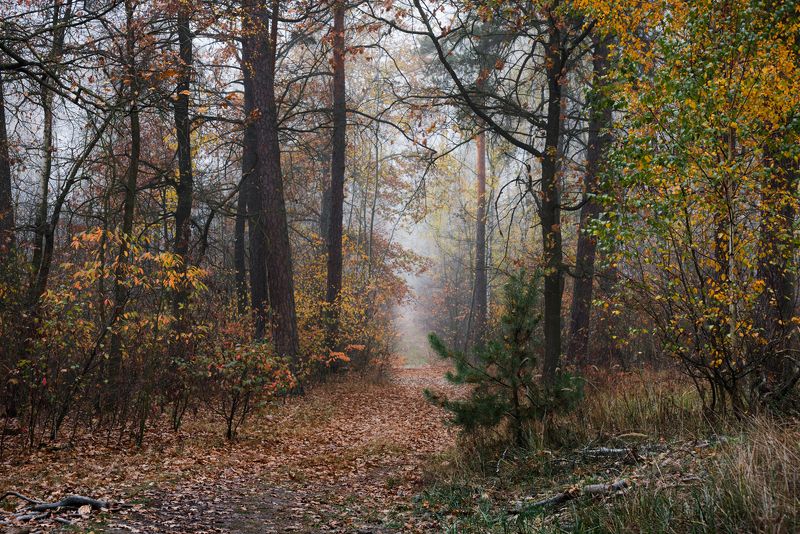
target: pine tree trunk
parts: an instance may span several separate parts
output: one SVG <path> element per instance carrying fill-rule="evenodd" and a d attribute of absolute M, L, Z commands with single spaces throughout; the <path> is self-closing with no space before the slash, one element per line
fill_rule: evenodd
<path fill-rule="evenodd" d="M 612 118 L 612 111 L 605 101 L 602 92 L 602 79 L 608 68 L 608 47 L 607 38 L 594 37 L 593 77 L 593 90 L 588 129 L 586 172 L 584 182 L 584 203 L 581 209 L 578 236 L 574 287 L 570 315 L 570 336 L 567 353 L 571 361 L 580 365 L 586 362 L 590 330 L 591 303 L 593 296 L 595 257 L 596 259 L 596 239 L 588 233 L 589 225 L 600 215 L 601 207 L 593 196 L 598 192 L 599 178 L 599 164 L 611 139 L 609 130 Z"/>
<path fill-rule="evenodd" d="M 333 101 L 333 124 L 331 166 L 331 189 L 327 245 L 328 249 L 327 268 L 327 286 L 326 299 L 330 309 L 328 343 L 332 349 L 337 344 L 339 315 L 337 300 L 342 287 L 343 256 L 342 243 L 345 160 L 346 150 L 345 38 L 344 34 L 345 2 L 338 0 L 333 4 L 333 81 L 332 85 Z"/>

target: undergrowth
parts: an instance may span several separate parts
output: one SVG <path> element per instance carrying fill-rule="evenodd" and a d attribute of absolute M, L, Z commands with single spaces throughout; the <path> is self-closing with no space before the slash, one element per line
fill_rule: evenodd
<path fill-rule="evenodd" d="M 427 487 L 415 500 L 418 514 L 434 518 L 445 532 L 651 532 L 656 533 L 713 532 L 800 532 L 800 431 L 796 421 L 756 417 L 739 421 L 709 421 L 703 413 L 692 385 L 668 372 L 642 371 L 634 373 L 600 373 L 588 376 L 585 401 L 573 412 L 555 415 L 529 429 L 534 446 L 522 450 L 505 447 L 500 431 L 461 435 L 458 446 L 431 463 Z M 608 483 L 624 477 L 632 486 L 621 494 L 572 499 L 559 509 L 534 506 L 534 502 L 571 488 L 593 483 Z M 601 447 L 630 450 L 630 454 L 601 457 L 586 453 Z"/>

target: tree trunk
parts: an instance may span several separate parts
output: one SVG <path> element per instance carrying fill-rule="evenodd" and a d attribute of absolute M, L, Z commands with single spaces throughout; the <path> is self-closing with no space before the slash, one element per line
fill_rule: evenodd
<path fill-rule="evenodd" d="M 607 38 L 594 37 L 593 75 L 593 88 L 588 129 L 586 172 L 584 180 L 584 203 L 581 209 L 577 245 L 574 287 L 570 315 L 570 336 L 567 353 L 571 361 L 581 365 L 586 361 L 589 341 L 591 305 L 593 294 L 596 239 L 588 233 L 589 225 L 600 215 L 601 207 L 594 197 L 598 191 L 599 179 L 599 164 L 611 139 L 610 129 L 612 117 L 612 111 L 603 94 L 602 80 L 608 70 L 608 45 Z"/>
<path fill-rule="evenodd" d="M 40 89 L 43 112 L 43 142 L 42 147 L 43 155 L 40 179 L 40 203 L 37 210 L 34 226 L 34 235 L 32 259 L 32 275 L 29 287 L 29 298 L 31 305 L 35 307 L 46 288 L 51 263 L 55 228 L 48 226 L 49 186 L 52 170 L 54 145 L 53 140 L 53 111 L 54 95 L 52 90 L 42 82 Z M 61 11 L 62 4 L 56 3 L 53 8 L 52 22 L 53 26 L 53 39 L 48 56 L 48 63 L 57 63 L 63 55 L 67 23 L 72 13 L 72 1 L 67 1 L 63 6 L 63 15 Z M 60 69 L 56 66 L 56 72 Z"/>
<path fill-rule="evenodd" d="M 39 198 L 34 225 L 34 234 L 32 252 L 32 269 L 29 287 L 30 302 L 32 306 L 36 306 L 41 295 L 39 291 L 41 275 L 45 267 L 43 261 L 45 245 L 45 238 L 47 231 L 49 184 L 52 167 L 53 140 L 52 136 L 53 116 L 52 111 L 53 95 L 48 87 L 41 85 L 41 93 L 43 117 L 42 169 L 39 178 Z"/>
<path fill-rule="evenodd" d="M 323 183 L 324 189 L 322 194 L 319 225 L 321 239 L 324 239 L 324 247 L 327 253 L 327 244 L 329 236 L 331 199 L 331 189 L 330 184 L 327 179 L 323 176 Z"/>
<path fill-rule="evenodd" d="M 619 322 L 616 316 L 607 311 L 599 313 L 599 320 L 602 324 L 602 328 L 597 331 L 600 351 L 605 361 L 610 362 L 617 362 L 622 366 L 623 370 L 627 370 L 628 366 L 628 362 L 625 358 L 617 339 L 620 339 Z M 609 266 L 599 272 L 594 273 L 598 283 L 598 291 L 601 297 L 608 300 L 614 296 L 619 279 L 619 275 L 618 268 Z"/>
<path fill-rule="evenodd" d="M 327 287 L 326 300 L 330 309 L 328 340 L 331 349 L 337 345 L 339 315 L 337 301 L 342 285 L 343 256 L 342 243 L 343 221 L 344 183 L 346 147 L 345 40 L 344 31 L 345 3 L 341 0 L 337 0 L 333 6 L 333 81 L 332 85 L 333 101 L 333 122 L 331 168 L 331 189 L 327 245 L 328 249 L 327 268 Z"/>
<path fill-rule="evenodd" d="M 760 249 L 758 269 L 758 278 L 765 282 L 765 289 L 760 298 L 761 322 L 758 326 L 763 330 L 765 339 L 771 341 L 777 341 L 775 349 L 793 348 L 794 338 L 790 335 L 793 331 L 792 319 L 795 314 L 796 285 L 795 280 L 797 273 L 794 263 L 796 248 L 793 230 L 796 218 L 798 172 L 796 162 L 780 155 L 780 149 L 768 149 L 767 156 L 773 163 L 771 175 L 762 194 L 761 210 Z M 772 379 L 779 383 L 783 380 L 785 358 L 773 355 L 767 363 L 767 368 L 772 374 Z"/>
<path fill-rule="evenodd" d="M 368 279 L 371 280 L 373 272 L 375 222 L 379 193 L 381 172 L 380 149 L 380 123 L 376 121 L 375 127 L 374 148 L 375 161 L 374 172 L 374 179 L 373 192 L 369 222 L 367 255 L 368 259 Z"/>
<path fill-rule="evenodd" d="M 0 71 L 0 279 L 5 283 L 16 283 L 16 270 L 13 265 L 13 257 L 15 253 L 15 223 L 12 190 L 9 145 L 6 128 L 4 90 L 2 75 Z M 3 397 L 2 401 L 6 417 L 17 417 L 19 412 L 20 390 L 20 385 L 9 380 L 3 388 Z M 6 361 L 6 365 L 16 366 L 19 359 L 26 354 L 21 354 Z M 22 342 L 21 346 L 25 348 L 27 344 Z M 27 328 L 23 327 L 20 331 L 25 332 Z M 27 352 L 27 349 L 19 352 Z M 11 354 L 15 352 L 13 348 Z"/>
<path fill-rule="evenodd" d="M 235 287 L 238 312 L 241 314 L 245 312 L 247 305 L 246 261 L 245 244 L 245 229 L 247 218 L 247 172 L 243 167 L 243 175 L 240 181 L 236 208 L 234 232 L 234 253 Z"/>
<path fill-rule="evenodd" d="M 562 237 L 560 221 L 560 194 L 558 182 L 558 147 L 561 125 L 561 103 L 563 67 L 560 47 L 561 43 L 560 29 L 553 23 L 548 31 L 549 35 L 548 42 L 545 48 L 545 63 L 547 67 L 548 95 L 544 156 L 541 161 L 541 204 L 540 217 L 542 228 L 544 276 L 544 353 L 543 378 L 546 383 L 553 383 L 560 364 L 561 348 L 561 309 L 563 289 L 562 248 Z"/>
<path fill-rule="evenodd" d="M 175 212 L 175 231 L 173 252 L 180 258 L 182 263 L 180 268 L 185 274 L 190 262 L 188 253 L 191 234 L 191 218 L 193 187 L 193 177 L 191 147 L 191 122 L 189 116 L 190 83 L 193 61 L 192 40 L 189 5 L 185 3 L 180 3 L 177 16 L 177 30 L 179 45 L 179 56 L 178 75 L 174 105 L 174 118 L 176 130 L 178 150 L 178 164 L 179 176 L 176 188 L 177 204 Z M 174 303 L 174 312 L 177 317 L 181 317 L 188 297 L 188 287 L 183 279 L 175 294 Z"/>
<path fill-rule="evenodd" d="M 253 70 L 254 48 L 259 41 L 254 36 L 243 36 L 242 53 L 244 79 L 244 96 L 245 128 L 243 144 L 242 169 L 242 189 L 245 193 L 250 255 L 250 291 L 251 305 L 254 316 L 254 339 L 259 340 L 264 338 L 266 331 L 266 311 L 269 304 L 268 292 L 266 254 L 266 236 L 263 225 L 262 195 L 258 172 L 258 145 L 255 121 L 256 119 L 254 99 Z"/>
<path fill-rule="evenodd" d="M 0 73 L 0 264 L 5 264 L 8 257 L 15 247 L 15 222 L 12 189 L 9 144 L 6 126 L 4 90 L 2 75 Z"/>
<path fill-rule="evenodd" d="M 273 339 L 276 351 L 279 355 L 289 358 L 296 371 L 299 349 L 293 283 L 292 261 L 281 169 L 277 108 L 275 96 L 275 72 L 279 0 L 272 2 L 271 16 L 271 29 L 269 15 L 263 6 L 259 7 L 256 22 L 260 29 L 253 59 L 253 68 L 254 105 L 258 112 L 255 122 L 258 161 L 257 174 L 261 186 L 262 214 L 268 252 L 266 255 L 269 293 L 271 308 L 270 320 Z M 270 27 L 269 37 L 265 34 Z"/>
<path fill-rule="evenodd" d="M 133 25 L 134 7 L 130 0 L 125 1 L 126 20 L 126 48 L 127 74 L 130 79 L 130 99 L 128 115 L 131 141 L 129 159 L 124 185 L 123 212 L 119 249 L 115 263 L 114 276 L 112 321 L 117 321 L 124 311 L 127 299 L 127 290 L 125 283 L 129 258 L 130 244 L 132 238 L 141 148 L 141 137 L 138 95 L 139 86 L 136 68 L 135 47 L 136 37 Z M 113 329 L 109 345 L 109 383 L 119 388 L 122 377 L 121 335 L 118 329 Z"/>
<path fill-rule="evenodd" d="M 477 163 L 476 167 L 477 173 L 476 202 L 477 200 L 476 218 L 475 261 L 474 295 L 474 323 L 472 337 L 473 344 L 480 344 L 484 341 L 487 318 L 487 276 L 486 253 L 486 141 L 485 132 L 481 131 L 476 138 Z"/>

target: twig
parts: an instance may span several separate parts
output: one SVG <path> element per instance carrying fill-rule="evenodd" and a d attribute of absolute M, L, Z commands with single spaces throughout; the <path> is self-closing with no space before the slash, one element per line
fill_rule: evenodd
<path fill-rule="evenodd" d="M 502 454 L 498 461 L 496 465 L 496 474 L 499 475 L 501 462 L 504 460 L 508 451 L 508 447 L 507 447 Z"/>
<path fill-rule="evenodd" d="M 10 496 L 14 496 L 31 504 L 42 504 L 44 501 L 39 501 L 35 499 L 30 498 L 15 491 L 8 491 L 0 497 L 0 501 L 4 500 L 5 498 Z"/>

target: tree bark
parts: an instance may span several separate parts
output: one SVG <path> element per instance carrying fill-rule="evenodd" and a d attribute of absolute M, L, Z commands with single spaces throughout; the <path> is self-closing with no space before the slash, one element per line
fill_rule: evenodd
<path fill-rule="evenodd" d="M 189 116 L 189 105 L 191 74 L 193 62 L 192 39 L 190 24 L 190 6 L 182 1 L 178 7 L 177 22 L 177 30 L 179 46 L 179 54 L 178 75 L 174 105 L 174 118 L 177 136 L 179 177 L 176 186 L 177 205 L 175 212 L 175 231 L 173 252 L 181 259 L 181 271 L 185 274 L 190 262 L 188 253 L 191 234 L 191 214 L 193 198 L 193 177 L 191 147 L 191 122 Z M 186 287 L 186 280 L 182 280 L 174 296 L 174 312 L 177 317 L 181 317 L 188 297 L 188 287 Z"/>
<path fill-rule="evenodd" d="M 548 42 L 545 48 L 545 59 L 548 88 L 548 96 L 544 154 L 541 163 L 541 200 L 540 217 L 542 229 L 544 276 L 544 351 L 543 380 L 547 383 L 553 383 L 560 365 L 561 347 L 561 310 L 563 290 L 563 257 L 560 212 L 560 193 L 558 181 L 558 145 L 561 132 L 562 83 L 563 69 L 561 51 L 561 32 L 555 23 L 551 23 L 548 32 Z"/>
<path fill-rule="evenodd" d="M 264 6 L 258 6 L 256 22 L 260 30 L 257 36 L 253 64 L 254 105 L 258 112 L 254 124 L 256 129 L 258 162 L 257 175 L 261 186 L 262 214 L 268 252 L 266 256 L 269 295 L 271 307 L 270 322 L 276 353 L 289 359 L 297 369 L 299 349 L 293 283 L 292 260 L 281 169 L 277 106 L 275 95 L 275 72 L 279 0 L 272 2 L 271 18 Z M 269 36 L 265 34 L 270 27 Z"/>
<path fill-rule="evenodd" d="M 586 168 L 584 183 L 584 203 L 581 209 L 577 244 L 574 287 L 570 313 L 570 337 L 567 352 L 569 359 L 579 365 L 586 363 L 590 330 L 590 319 L 594 282 L 594 270 L 596 254 L 596 239 L 588 233 L 589 225 L 600 215 L 601 206 L 594 198 L 598 191 L 599 181 L 599 165 L 611 139 L 610 129 L 612 118 L 612 111 L 603 94 L 603 79 L 608 69 L 608 45 L 607 38 L 594 37 L 593 78 L 593 88 L 588 129 Z"/>
<path fill-rule="evenodd" d="M 333 81 L 332 85 L 333 107 L 333 122 L 331 168 L 331 189 L 327 245 L 328 249 L 327 268 L 327 288 L 326 299 L 330 310 L 328 339 L 329 347 L 334 348 L 337 343 L 339 317 L 337 300 L 342 287 L 343 253 L 342 244 L 345 159 L 346 152 L 345 51 L 344 20 L 346 7 L 344 0 L 337 0 L 333 6 Z"/>
<path fill-rule="evenodd" d="M 247 218 L 247 176 L 243 169 L 243 175 L 240 181 L 236 209 L 234 231 L 234 258 L 235 280 L 235 287 L 237 303 L 237 309 L 240 314 L 245 312 L 247 305 L 247 285 L 246 281 L 247 271 L 246 267 L 245 236 L 245 230 Z"/>
<path fill-rule="evenodd" d="M 795 314 L 796 284 L 797 271 L 794 264 L 796 249 L 793 230 L 796 219 L 797 187 L 799 173 L 796 162 L 780 155 L 780 149 L 767 149 L 767 157 L 772 163 L 772 173 L 762 193 L 761 209 L 760 248 L 758 270 L 758 278 L 765 282 L 765 288 L 760 297 L 761 319 L 759 326 L 764 332 L 765 339 L 776 342 L 775 349 L 793 348 L 795 340 L 791 334 L 793 330 L 792 319 Z M 780 383 L 783 379 L 785 358 L 776 355 L 767 360 L 767 368 L 773 374 L 772 379 Z"/>
<path fill-rule="evenodd" d="M 264 338 L 266 331 L 266 314 L 269 305 L 266 256 L 267 252 L 263 218 L 261 186 L 257 168 L 258 164 L 258 149 L 257 134 L 255 122 L 256 118 L 254 99 L 253 70 L 254 48 L 259 41 L 253 36 L 243 36 L 242 53 L 244 79 L 244 99 L 245 125 L 242 162 L 242 190 L 245 194 L 250 254 L 250 302 L 254 317 L 254 339 L 259 340 Z"/>
<path fill-rule="evenodd" d="M 0 264 L 5 264 L 9 256 L 15 248 L 15 222 L 12 190 L 10 156 L 5 114 L 5 101 L 3 79 L 0 73 Z"/>

